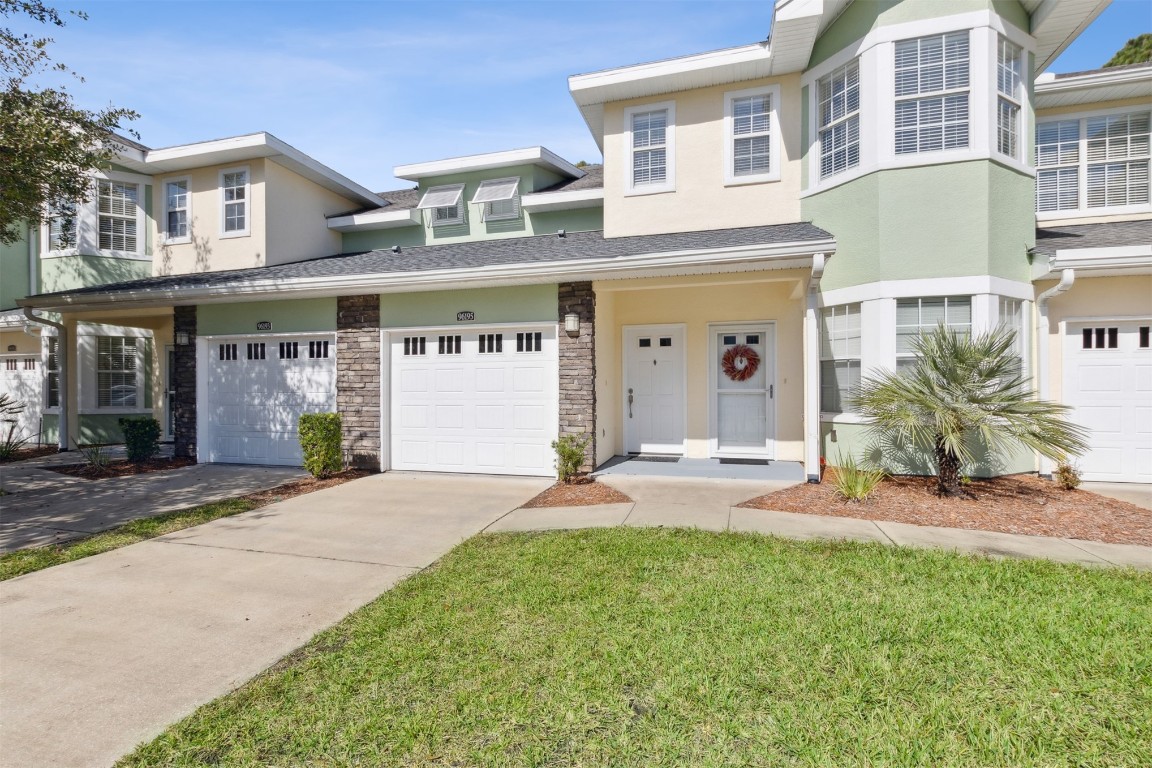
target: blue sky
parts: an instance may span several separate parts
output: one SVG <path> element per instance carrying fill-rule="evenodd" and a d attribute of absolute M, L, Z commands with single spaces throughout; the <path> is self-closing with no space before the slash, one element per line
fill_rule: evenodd
<path fill-rule="evenodd" d="M 136 109 L 143 116 L 133 124 L 146 145 L 158 147 L 266 130 L 375 191 L 409 185 L 392 177 L 393 165 L 542 144 L 572 160 L 599 161 L 600 155 L 566 89 L 567 75 L 753 42 L 768 35 L 769 0 L 711 2 L 566 2 L 562 0 L 506 2 L 283 2 L 201 2 L 171 0 L 78 2 L 58 6 L 85 10 L 90 18 L 50 32 L 56 41 L 51 55 L 85 76 L 87 82 L 70 86 L 80 103 L 91 108 L 111 103 Z M 1149 0 L 1116 0 L 1055 65 L 1056 72 L 1097 68 L 1131 36 L 1152 30 Z"/>

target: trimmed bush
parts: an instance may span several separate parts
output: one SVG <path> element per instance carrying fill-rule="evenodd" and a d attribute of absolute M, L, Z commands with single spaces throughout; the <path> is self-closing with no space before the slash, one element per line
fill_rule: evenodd
<path fill-rule="evenodd" d="M 123 434 L 125 442 L 127 457 L 130 462 L 139 464 L 146 462 L 158 453 L 161 434 L 161 428 L 157 419 L 149 417 L 119 418 L 119 425 Z"/>
<path fill-rule="evenodd" d="M 837 492 L 845 501 L 859 503 L 867 500 L 874 492 L 886 476 L 885 470 L 861 467 L 854 457 L 850 455 L 846 458 L 841 455 L 835 471 L 835 484 Z"/>
<path fill-rule="evenodd" d="M 304 457 L 304 466 L 314 477 L 323 478 L 342 470 L 342 423 L 340 415 L 336 413 L 312 413 L 301 415 L 299 419 L 299 438 Z"/>
<path fill-rule="evenodd" d="M 1076 466 L 1069 462 L 1065 461 L 1058 464 L 1053 474 L 1056 481 L 1062 489 L 1070 491 L 1078 488 L 1082 481 L 1080 472 Z"/>
<path fill-rule="evenodd" d="M 550 444 L 557 454 L 557 471 L 559 480 L 568 484 L 578 473 L 585 460 L 585 451 L 591 440 L 591 435 L 582 436 L 569 434 L 561 437 Z"/>

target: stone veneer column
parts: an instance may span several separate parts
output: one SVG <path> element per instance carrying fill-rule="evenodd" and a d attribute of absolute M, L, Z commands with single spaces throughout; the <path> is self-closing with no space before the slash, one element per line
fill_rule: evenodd
<path fill-rule="evenodd" d="M 586 450 L 585 470 L 594 469 L 596 450 L 596 436 L 595 299 L 591 282 L 561 283 L 558 288 L 559 340 L 559 434 L 590 434 L 592 438 Z M 564 317 L 574 311 L 580 318 L 580 333 L 573 337 L 564 331 Z"/>
<path fill-rule="evenodd" d="M 346 466 L 380 469 L 381 364 L 380 299 L 376 294 L 337 297 L 337 408 L 342 418 L 344 459 Z"/>
<path fill-rule="evenodd" d="M 174 452 L 176 456 L 195 458 L 197 454 L 197 393 L 196 388 L 197 306 L 176 306 L 173 310 L 173 342 L 182 332 L 188 335 L 188 344 L 176 344 L 174 348 L 175 368 L 172 377 L 174 392 L 173 410 L 174 442 Z"/>

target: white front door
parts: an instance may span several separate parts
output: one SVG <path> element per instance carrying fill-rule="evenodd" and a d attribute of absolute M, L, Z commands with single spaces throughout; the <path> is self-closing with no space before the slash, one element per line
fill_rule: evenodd
<path fill-rule="evenodd" d="M 774 454 L 774 427 L 775 415 L 774 326 L 770 324 L 751 324 L 747 325 L 712 326 L 712 407 L 713 453 L 717 456 L 759 458 L 772 458 Z"/>
<path fill-rule="evenodd" d="M 685 335 L 683 326 L 646 326 L 624 328 L 624 352 L 625 368 L 624 397 L 625 449 L 629 453 L 683 454 L 685 441 L 685 390 L 684 383 Z"/>
<path fill-rule="evenodd" d="M 1090 430 L 1089 451 L 1077 461 L 1085 480 L 1152 483 L 1152 338 L 1152 320 L 1124 321 L 1099 321 L 1068 325 L 1064 349 L 1064 400 L 1073 410 L 1070 419 Z"/>

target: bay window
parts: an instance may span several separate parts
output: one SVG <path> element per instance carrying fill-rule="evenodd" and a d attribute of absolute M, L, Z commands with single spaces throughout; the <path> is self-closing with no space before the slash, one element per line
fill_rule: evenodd
<path fill-rule="evenodd" d="M 138 251 L 138 214 L 139 184 L 104 180 L 98 180 L 98 247 L 102 250 L 108 250 L 133 253 Z"/>
<path fill-rule="evenodd" d="M 820 157 L 820 177 L 825 178 L 858 166 L 860 162 L 860 86 L 859 61 L 854 60 L 818 81 L 817 86 Z"/>
<path fill-rule="evenodd" d="M 895 42 L 895 151 L 898 155 L 969 147 L 969 31 L 960 31 Z"/>
<path fill-rule="evenodd" d="M 897 300 L 896 335 L 897 369 L 909 367 L 915 363 L 916 355 L 913 345 L 920 335 L 933 333 L 939 325 L 944 325 L 947 329 L 966 335 L 971 333 L 972 319 L 971 296 L 956 297 L 905 298 Z"/>
<path fill-rule="evenodd" d="M 860 385 L 861 367 L 861 305 L 856 303 L 825 308 L 822 313 L 821 346 L 821 385 L 820 406 L 821 412 L 836 413 L 852 411 L 849 402 L 852 392 Z"/>

